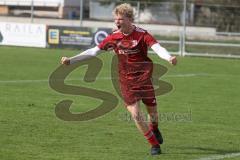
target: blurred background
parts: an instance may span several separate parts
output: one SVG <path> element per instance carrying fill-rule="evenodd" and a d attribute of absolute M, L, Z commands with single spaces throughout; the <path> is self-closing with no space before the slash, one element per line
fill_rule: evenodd
<path fill-rule="evenodd" d="M 161 44 L 166 47 L 175 54 L 183 55 L 212 56 L 238 58 L 240 57 L 240 0 L 147 0 L 143 1 L 137 0 L 128 1 L 122 0 L 118 0 L 114 1 L 110 0 L 0 0 L 0 18 L 2 22 L 30 23 L 73 27 L 106 28 L 114 28 L 112 13 L 115 6 L 124 2 L 129 3 L 134 7 L 135 13 L 135 24 L 147 30 L 154 35 L 155 35 Z"/>

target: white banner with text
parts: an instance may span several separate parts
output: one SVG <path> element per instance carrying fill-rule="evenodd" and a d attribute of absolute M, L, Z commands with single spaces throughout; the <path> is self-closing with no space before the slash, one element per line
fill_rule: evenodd
<path fill-rule="evenodd" d="M 36 47 L 40 47 L 45 48 L 46 46 L 46 25 L 42 24 L 34 24 L 22 23 L 4 22 L 0 22 L 0 45 L 12 45 L 17 46 Z"/>

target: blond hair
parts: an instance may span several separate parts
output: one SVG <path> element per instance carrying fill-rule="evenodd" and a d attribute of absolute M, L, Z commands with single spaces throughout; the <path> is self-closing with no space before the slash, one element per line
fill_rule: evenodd
<path fill-rule="evenodd" d="M 124 4 L 121 4 L 115 7 L 114 11 L 113 12 L 114 15 L 121 15 L 126 17 L 130 19 L 132 20 L 130 21 L 134 21 L 134 12 L 133 8 L 130 4 L 126 3 L 122 3 Z"/>

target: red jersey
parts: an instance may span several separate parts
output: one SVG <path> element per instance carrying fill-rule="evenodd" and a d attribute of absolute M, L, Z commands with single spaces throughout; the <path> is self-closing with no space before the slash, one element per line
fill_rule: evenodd
<path fill-rule="evenodd" d="M 121 83 L 135 84 L 135 85 L 151 78 L 153 67 L 152 61 L 148 57 L 147 52 L 149 47 L 158 42 L 145 30 L 134 26 L 134 29 L 132 33 L 128 35 L 124 35 L 123 33 L 118 30 L 114 32 L 103 40 L 98 46 L 100 49 L 104 50 L 108 50 L 113 49 L 116 54 L 117 54 L 118 58 L 119 77 Z"/>

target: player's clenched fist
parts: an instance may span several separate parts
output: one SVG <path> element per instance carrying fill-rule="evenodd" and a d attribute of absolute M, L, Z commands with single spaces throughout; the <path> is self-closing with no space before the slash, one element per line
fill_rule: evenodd
<path fill-rule="evenodd" d="M 62 57 L 61 59 L 61 63 L 65 65 L 69 65 L 70 63 L 70 59 L 67 57 Z"/>
<path fill-rule="evenodd" d="M 177 60 L 176 56 L 172 56 L 169 61 L 171 64 L 176 65 L 177 64 Z"/>

